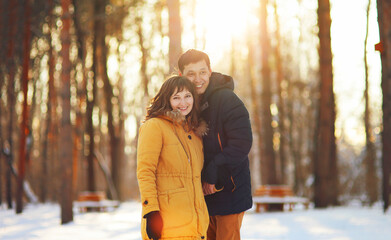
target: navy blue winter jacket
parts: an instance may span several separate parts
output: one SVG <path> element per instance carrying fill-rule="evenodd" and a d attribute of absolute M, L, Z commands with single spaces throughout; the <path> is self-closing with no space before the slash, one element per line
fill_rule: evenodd
<path fill-rule="evenodd" d="M 203 181 L 211 184 L 215 184 L 216 189 L 223 189 L 214 194 L 205 197 L 210 216 L 221 215 L 228 215 L 242 212 L 252 207 L 251 184 L 248 155 L 252 144 L 252 134 L 250 121 L 248 112 L 243 103 L 233 91 L 234 87 L 233 79 L 229 76 L 213 72 L 207 89 L 202 97 L 201 104 L 201 118 L 205 120 L 208 124 L 209 130 L 207 135 L 203 137 L 204 152 L 205 160 L 202 176 Z"/>

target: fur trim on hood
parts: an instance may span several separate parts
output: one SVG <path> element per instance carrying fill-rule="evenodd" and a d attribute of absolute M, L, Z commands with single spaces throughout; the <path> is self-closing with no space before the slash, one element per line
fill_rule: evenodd
<path fill-rule="evenodd" d="M 171 111 L 167 111 L 165 115 L 175 123 L 179 124 L 183 124 L 184 123 L 186 119 L 185 116 L 183 116 L 179 110 L 173 110 Z M 198 127 L 194 129 L 194 133 L 198 136 L 202 138 L 203 136 L 207 135 L 208 129 L 209 131 L 207 123 L 203 120 L 202 119 L 199 121 L 199 125 Z"/>
<path fill-rule="evenodd" d="M 165 115 L 171 119 L 174 123 L 183 123 L 181 122 L 185 121 L 185 116 L 183 116 L 179 110 L 173 110 L 171 111 L 167 111 Z"/>
<path fill-rule="evenodd" d="M 207 123 L 205 121 L 201 119 L 199 125 L 195 130 L 196 131 L 194 131 L 196 135 L 202 138 L 204 136 L 206 136 L 209 130 Z"/>

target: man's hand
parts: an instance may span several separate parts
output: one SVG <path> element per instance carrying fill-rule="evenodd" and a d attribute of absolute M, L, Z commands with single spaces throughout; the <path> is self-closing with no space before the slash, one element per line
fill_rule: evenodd
<path fill-rule="evenodd" d="M 211 184 L 204 182 L 202 183 L 203 191 L 204 195 L 210 195 L 215 193 L 216 191 L 215 184 Z"/>

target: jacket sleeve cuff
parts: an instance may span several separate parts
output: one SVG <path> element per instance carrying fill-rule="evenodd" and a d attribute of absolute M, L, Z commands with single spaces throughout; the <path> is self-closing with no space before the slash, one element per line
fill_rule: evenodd
<path fill-rule="evenodd" d="M 217 182 L 217 167 L 213 160 L 208 165 L 205 170 L 205 174 L 204 178 L 207 183 L 212 184 L 216 184 Z"/>
<path fill-rule="evenodd" d="M 149 199 L 146 198 L 142 200 L 142 216 L 144 217 L 149 213 L 153 211 L 160 211 L 159 205 L 158 204 L 157 200 Z"/>

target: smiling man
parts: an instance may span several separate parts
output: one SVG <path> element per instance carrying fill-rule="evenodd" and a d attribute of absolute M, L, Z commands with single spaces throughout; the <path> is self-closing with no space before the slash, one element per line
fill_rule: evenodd
<path fill-rule="evenodd" d="M 234 85 L 232 77 L 220 73 L 212 72 L 208 55 L 198 50 L 191 49 L 181 55 L 178 61 L 178 66 L 181 74 L 187 77 L 195 86 L 197 92 L 200 96 L 201 116 L 208 124 L 209 132 L 203 137 L 204 155 L 204 166 L 202 174 L 203 189 L 210 217 L 210 222 L 207 235 L 207 240 L 239 240 L 242 221 L 245 211 L 252 207 L 251 184 L 248 154 L 252 144 L 252 137 L 251 126 L 248 112 L 243 103 L 233 91 Z"/>

